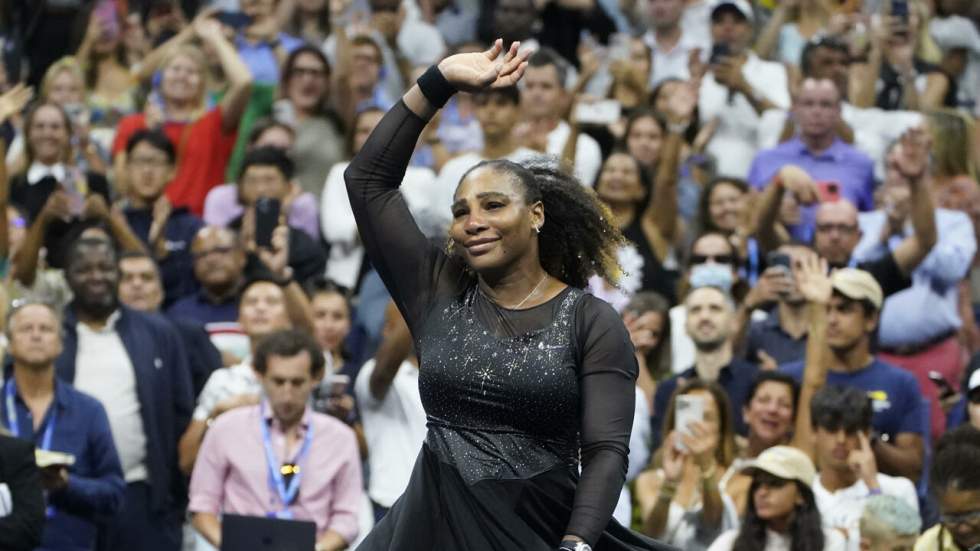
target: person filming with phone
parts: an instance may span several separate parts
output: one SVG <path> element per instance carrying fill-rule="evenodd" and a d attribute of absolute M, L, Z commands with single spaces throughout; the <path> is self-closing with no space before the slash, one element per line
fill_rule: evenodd
<path fill-rule="evenodd" d="M 8 353 L 14 365 L 4 373 L 0 413 L 0 425 L 13 436 L 31 442 L 39 451 L 36 457 L 46 498 L 45 524 L 40 548 L 64 550 L 91 549 L 96 541 L 97 521 L 116 514 L 123 505 L 126 487 L 106 411 L 98 400 L 55 377 L 54 361 L 61 354 L 63 346 L 60 315 L 52 306 L 37 301 L 19 304 L 9 313 L 7 323 Z"/>
<path fill-rule="evenodd" d="M 723 531 L 734 527 L 737 515 L 731 501 L 723 497 L 719 484 L 722 475 L 734 459 L 735 452 L 733 419 L 726 391 L 718 384 L 695 379 L 687 382 L 670 397 L 663 429 L 667 434 L 662 446 L 653 454 L 652 467 L 637 478 L 636 491 L 642 518 L 641 532 L 684 550 L 704 550 Z"/>

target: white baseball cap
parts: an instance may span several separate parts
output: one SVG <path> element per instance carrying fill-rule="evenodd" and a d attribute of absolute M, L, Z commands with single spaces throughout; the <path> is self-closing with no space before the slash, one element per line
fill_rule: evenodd
<path fill-rule="evenodd" d="M 754 20 L 754 13 L 751 4 L 746 0 L 714 0 L 711 9 L 712 18 L 716 11 L 723 6 L 730 5 L 739 11 L 748 21 L 753 22 Z"/>

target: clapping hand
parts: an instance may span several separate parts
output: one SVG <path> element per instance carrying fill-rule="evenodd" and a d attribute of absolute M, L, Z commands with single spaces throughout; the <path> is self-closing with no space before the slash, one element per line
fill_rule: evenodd
<path fill-rule="evenodd" d="M 456 54 L 441 61 L 438 68 L 447 81 L 458 90 L 466 92 L 474 92 L 489 88 L 500 88 L 514 85 L 522 78 L 530 51 L 518 52 L 519 42 L 513 42 L 504 54 L 502 39 L 497 39 L 489 50 L 481 52 Z"/>
<path fill-rule="evenodd" d="M 714 452 L 717 447 L 719 438 L 717 431 L 711 431 L 703 421 L 694 421 L 687 424 L 687 430 L 688 434 L 679 433 L 682 440 L 687 448 L 688 452 L 697 465 L 704 470 L 710 466 L 714 460 Z"/>
<path fill-rule="evenodd" d="M 814 253 L 804 254 L 795 264 L 793 269 L 799 291 L 805 297 L 807 301 L 816 304 L 828 304 L 832 294 L 832 286 L 828 271 L 827 261 Z"/>

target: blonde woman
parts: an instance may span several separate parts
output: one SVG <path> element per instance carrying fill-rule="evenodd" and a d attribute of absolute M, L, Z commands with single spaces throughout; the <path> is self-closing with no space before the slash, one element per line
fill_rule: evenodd
<path fill-rule="evenodd" d="M 190 33 L 182 32 L 164 47 L 165 60 L 162 64 L 160 83 L 147 102 L 144 112 L 127 116 L 120 122 L 112 148 L 117 175 L 124 174 L 126 142 L 136 131 L 147 128 L 161 128 L 174 145 L 177 152 L 177 170 L 174 179 L 167 187 L 166 196 L 174 207 L 186 207 L 196 215 L 201 216 L 207 191 L 224 182 L 224 172 L 235 144 L 238 122 L 244 111 L 251 91 L 252 77 L 231 43 L 224 37 L 220 23 L 212 16 L 213 12 L 206 12 L 194 20 L 191 27 L 193 33 L 216 57 L 228 82 L 228 88 L 219 104 L 209 109 L 206 101 L 208 62 L 202 51 L 189 43 Z M 120 181 L 116 185 L 125 189 L 125 181 Z"/>

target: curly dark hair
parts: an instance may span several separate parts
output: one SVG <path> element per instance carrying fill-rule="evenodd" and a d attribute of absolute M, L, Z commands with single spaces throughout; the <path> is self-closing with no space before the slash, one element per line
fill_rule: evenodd
<path fill-rule="evenodd" d="M 523 189 L 525 203 L 529 206 L 541 200 L 546 214 L 546 221 L 538 233 L 540 262 L 547 273 L 573 287 L 585 288 L 591 275 L 598 275 L 614 284 L 618 283 L 622 275 L 617 256 L 618 250 L 627 242 L 613 222 L 611 212 L 598 198 L 592 189 L 584 187 L 567 168 L 554 163 L 531 162 L 524 165 L 503 159 L 482 161 L 464 174 L 463 179 L 472 171 L 485 167 L 513 176 Z M 459 254 L 450 248 L 450 255 Z"/>
<path fill-rule="evenodd" d="M 804 484 L 798 481 L 790 481 L 796 485 L 797 489 L 803 500 L 803 504 L 797 506 L 790 524 L 789 533 L 792 539 L 790 551 L 821 551 L 824 546 L 824 534 L 821 527 L 821 519 L 812 490 Z M 731 551 L 755 551 L 766 548 L 766 521 L 758 517 L 753 497 L 758 485 L 754 476 L 747 499 L 747 509 L 744 520 Z"/>
<path fill-rule="evenodd" d="M 980 475 L 977 471 L 977 466 L 980 462 L 980 431 L 971 425 L 967 424 L 945 433 L 938 441 L 930 472 L 930 488 L 935 495 L 940 496 L 948 490 L 953 489 L 960 491 L 971 491 L 980 490 Z"/>

